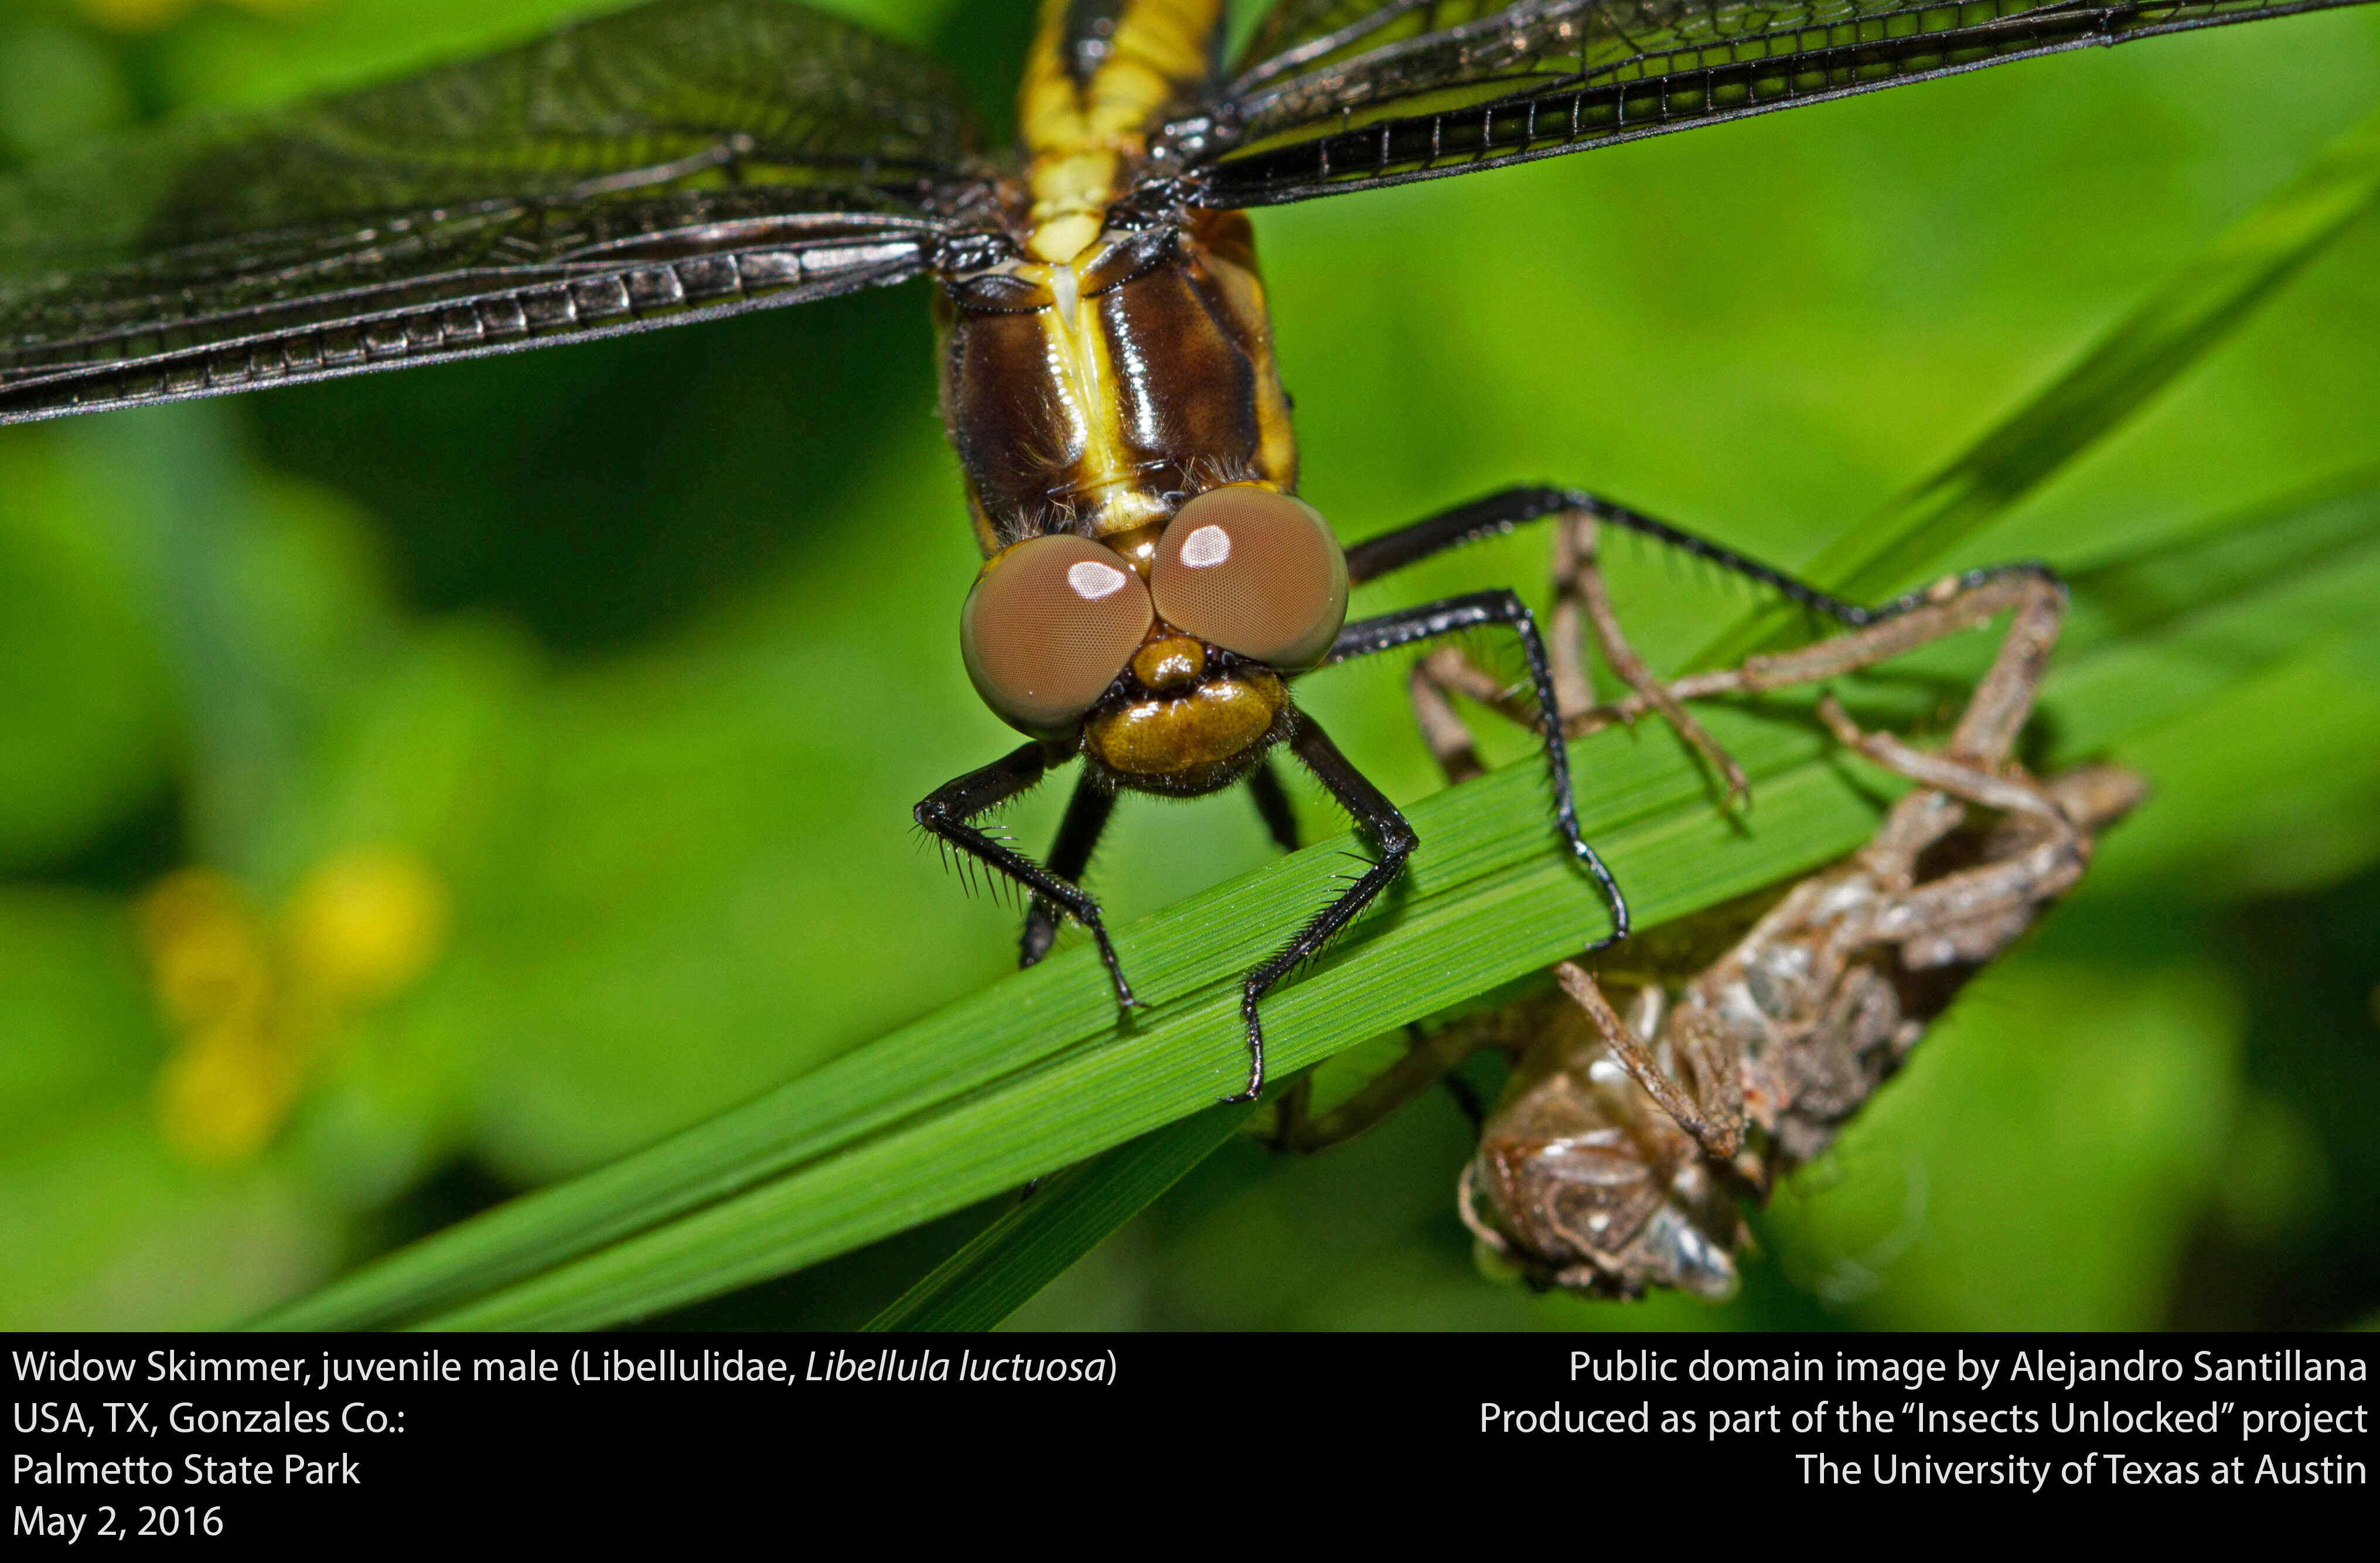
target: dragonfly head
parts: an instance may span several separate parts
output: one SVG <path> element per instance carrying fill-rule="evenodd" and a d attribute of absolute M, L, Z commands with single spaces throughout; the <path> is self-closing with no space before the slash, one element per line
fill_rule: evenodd
<path fill-rule="evenodd" d="M 987 561 L 962 612 L 962 647 L 971 681 L 991 709 L 1018 730 L 1050 742 L 1070 742 L 1120 786 L 1191 796 L 1233 782 L 1285 734 L 1290 705 L 1283 678 L 1322 662 L 1344 621 L 1349 586 L 1343 554 L 1327 522 L 1311 506 L 1264 485 L 1237 483 L 1196 495 L 1162 524 L 1101 540 L 1053 533 L 1019 541 Z"/>

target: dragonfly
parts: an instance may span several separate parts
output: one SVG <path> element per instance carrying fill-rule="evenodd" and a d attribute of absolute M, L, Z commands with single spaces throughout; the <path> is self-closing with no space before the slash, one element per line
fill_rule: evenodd
<path fill-rule="evenodd" d="M 1589 952 L 1629 935 L 1622 889 L 1579 830 L 1551 666 L 1532 612 L 1512 590 L 1480 590 L 1349 623 L 1350 589 L 1459 545 L 1548 517 L 1585 515 L 1654 538 L 1855 627 L 1915 609 L 1916 595 L 1873 608 L 1841 600 L 1716 542 L 1580 490 L 1518 486 L 1348 546 L 1298 493 L 1298 460 L 1248 211 L 1500 167 L 2063 51 L 2362 3 L 2365 0 L 1895 1 L 1891 0 L 1281 0 L 1227 59 L 1222 0 L 1044 0 L 1018 94 L 1018 144 L 989 149 L 954 74 L 929 55 L 795 0 L 656 0 L 492 55 L 283 109 L 184 121 L 95 146 L 0 182 L 0 422 L 42 418 L 391 370 L 677 325 L 929 278 L 939 338 L 941 403 L 984 563 L 961 609 L 961 651 L 974 687 L 1024 744 L 921 800 L 918 825 L 1025 893 L 1021 963 L 1041 961 L 1066 918 L 1088 931 L 1121 1008 L 1138 1003 L 1084 876 L 1121 792 L 1194 797 L 1245 784 L 1279 845 L 1298 843 L 1276 757 L 1286 752 L 1347 809 L 1374 855 L 1241 984 L 1249 1099 L 1266 1081 L 1259 1001 L 1394 881 L 1420 842 L 1409 823 L 1292 698 L 1293 681 L 1324 667 L 1480 630 L 1512 634 L 1524 658 L 1561 846 L 1598 887 L 1609 919 Z M 1083 768 L 1047 858 L 1029 858 L 979 823 L 1062 765 Z"/>

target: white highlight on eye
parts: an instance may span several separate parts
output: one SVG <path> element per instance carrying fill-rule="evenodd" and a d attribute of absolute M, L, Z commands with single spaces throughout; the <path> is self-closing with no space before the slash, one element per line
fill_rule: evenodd
<path fill-rule="evenodd" d="M 1066 572 L 1066 581 L 1082 600 L 1095 601 L 1112 595 L 1125 587 L 1128 579 L 1126 573 L 1121 569 L 1094 560 L 1081 560 L 1071 565 Z"/>
<path fill-rule="evenodd" d="M 1210 567 L 1228 562 L 1232 553 L 1232 542 L 1228 532 L 1220 526 L 1207 525 L 1195 529 L 1184 541 L 1179 558 L 1184 564 L 1196 568 Z"/>

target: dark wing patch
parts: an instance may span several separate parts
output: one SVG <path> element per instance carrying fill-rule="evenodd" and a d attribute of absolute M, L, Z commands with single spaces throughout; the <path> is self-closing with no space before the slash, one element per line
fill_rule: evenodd
<path fill-rule="evenodd" d="M 214 393 L 586 337 L 841 293 L 918 273 L 981 178 L 962 91 L 935 61 L 790 0 L 662 0 L 483 58 L 273 113 L 193 120 L 111 142 L 0 183 L 0 421 Z"/>
<path fill-rule="evenodd" d="M 1199 150 L 1198 202 L 1226 208 L 1283 203 L 1331 193 L 1459 174 L 1874 90 L 2017 58 L 2161 33 L 2366 3 L 2362 0 L 2147 0 L 2128 4 L 2040 4 L 2028 0 L 1974 0 L 1924 6 L 1884 0 L 1534 0 L 1497 6 L 1476 0 L 1285 0 L 1253 38 Z"/>

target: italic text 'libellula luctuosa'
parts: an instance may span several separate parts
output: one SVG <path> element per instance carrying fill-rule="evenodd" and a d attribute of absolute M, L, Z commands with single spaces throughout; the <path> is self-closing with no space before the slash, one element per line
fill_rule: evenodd
<path fill-rule="evenodd" d="M 1018 98 L 1019 146 L 1004 156 L 984 149 L 953 74 L 926 55 L 792 0 L 658 0 L 488 56 L 279 111 L 183 122 L 97 146 L 0 183 L 0 422 L 213 394 L 638 331 L 931 277 L 943 406 L 985 563 L 962 612 L 962 652 L 978 692 L 1027 742 L 918 804 L 923 827 L 1029 893 L 1022 959 L 1039 961 L 1067 915 L 1093 936 L 1121 1004 L 1135 1002 L 1095 902 L 1077 886 L 1121 789 L 1193 796 L 1245 782 L 1276 840 L 1293 845 L 1293 819 L 1269 757 L 1284 747 L 1350 811 L 1378 856 L 1243 983 L 1251 1097 L 1264 1082 L 1259 999 L 1378 896 L 1418 844 L 1404 818 L 1292 701 L 1289 681 L 1320 667 L 1473 629 L 1509 629 L 1526 658 L 1561 841 L 1602 889 L 1611 920 L 1593 949 L 1627 934 L 1621 891 L 1578 831 L 1546 648 L 1517 594 L 1487 589 L 1347 624 L 1349 588 L 1455 545 L 1548 515 L 1585 513 L 1682 548 L 1852 625 L 1905 610 L 1845 603 L 1728 550 L 1580 491 L 1517 487 L 1346 548 L 1297 493 L 1297 454 L 1245 211 L 1537 159 L 2065 50 L 2362 1 L 2153 0 L 2133 4 L 1744 0 L 1281 0 L 1227 62 L 1220 0 L 1045 0 Z M 973 821 L 1075 757 L 1084 769 L 1046 864 L 1021 854 Z"/>

